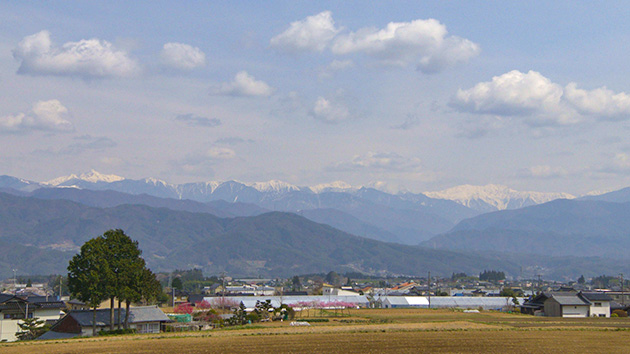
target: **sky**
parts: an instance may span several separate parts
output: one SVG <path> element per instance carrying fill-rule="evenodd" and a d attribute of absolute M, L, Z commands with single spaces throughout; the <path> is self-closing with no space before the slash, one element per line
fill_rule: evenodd
<path fill-rule="evenodd" d="M 135 179 L 153 177 L 172 183 L 235 180 L 247 182 L 281 180 L 304 187 L 341 180 L 353 185 L 377 185 L 388 190 L 433 191 L 464 184 L 503 184 L 519 190 L 581 194 L 596 190 L 613 190 L 630 186 L 630 143 L 626 138 L 630 130 L 630 27 L 628 2 L 500 1 L 433 2 L 425 1 L 314 1 L 187 1 L 183 2 L 139 1 L 1 1 L 0 10 L 0 173 L 37 181 L 93 170 Z"/>

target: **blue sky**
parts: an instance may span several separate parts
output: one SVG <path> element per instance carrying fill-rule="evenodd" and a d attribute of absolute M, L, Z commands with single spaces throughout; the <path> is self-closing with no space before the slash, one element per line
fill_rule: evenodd
<path fill-rule="evenodd" d="M 249 182 L 277 179 L 304 186 L 341 180 L 357 186 L 381 181 L 391 190 L 406 189 L 417 192 L 442 189 L 462 184 L 504 184 L 520 190 L 559 191 L 580 194 L 595 190 L 609 190 L 630 186 L 630 145 L 627 141 L 630 113 L 629 22 L 624 18 L 630 7 L 626 2 L 586 3 L 560 2 L 298 2 L 123 2 L 0 2 L 0 139 L 0 173 L 41 181 L 93 169 L 130 178 L 157 177 L 173 183 L 234 179 Z"/>

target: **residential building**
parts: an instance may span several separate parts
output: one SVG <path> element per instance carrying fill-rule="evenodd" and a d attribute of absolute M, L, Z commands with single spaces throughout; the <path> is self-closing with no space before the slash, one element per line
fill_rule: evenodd
<path fill-rule="evenodd" d="M 8 294 L 0 294 L 0 341 L 13 341 L 17 340 L 16 333 L 20 331 L 19 324 L 26 318 L 37 318 L 51 324 L 61 317 L 63 307 L 65 309 L 65 304 L 53 297 L 41 296 L 20 296 Z"/>
<path fill-rule="evenodd" d="M 96 309 L 96 323 L 93 322 L 93 310 L 78 310 L 69 312 L 52 326 L 50 331 L 37 339 L 51 339 L 68 338 L 78 336 L 92 336 L 94 325 L 97 332 L 101 330 L 108 330 L 110 327 L 110 309 Z M 159 333 L 161 329 L 161 325 L 168 322 L 173 322 L 156 306 L 130 307 L 129 320 L 129 327 L 136 330 L 137 333 Z M 114 320 L 115 326 L 119 321 L 119 311 L 115 308 L 114 315 Z M 123 323 L 127 309 L 122 308 L 120 312 L 121 320 Z"/>

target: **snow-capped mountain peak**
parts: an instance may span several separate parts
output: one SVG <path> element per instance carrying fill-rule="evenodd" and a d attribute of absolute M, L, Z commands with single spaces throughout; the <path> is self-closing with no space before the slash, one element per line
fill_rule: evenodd
<path fill-rule="evenodd" d="M 314 193 L 333 192 L 343 192 L 358 189 L 343 181 L 333 181 L 335 182 L 320 184 L 315 186 L 309 187 Z"/>
<path fill-rule="evenodd" d="M 257 182 L 245 184 L 261 192 L 285 192 L 298 191 L 301 189 L 296 186 L 289 183 L 277 180 L 272 180 L 265 182 Z"/>
<path fill-rule="evenodd" d="M 543 203 L 557 199 L 574 199 L 574 196 L 566 193 L 550 193 L 538 192 L 518 191 L 502 185 L 489 184 L 484 186 L 462 185 L 450 188 L 445 190 L 433 192 L 425 192 L 424 194 L 431 198 L 452 200 L 458 203 L 472 208 L 479 209 L 482 203 L 489 205 L 498 210 L 510 209 L 514 208 Z"/>
<path fill-rule="evenodd" d="M 126 178 L 111 174 L 109 175 L 100 173 L 92 169 L 90 172 L 80 174 L 80 175 L 73 174 L 66 176 L 59 177 L 43 183 L 44 184 L 52 186 L 58 186 L 72 180 L 79 180 L 92 183 L 97 183 L 99 182 L 110 183 L 123 180 Z"/>

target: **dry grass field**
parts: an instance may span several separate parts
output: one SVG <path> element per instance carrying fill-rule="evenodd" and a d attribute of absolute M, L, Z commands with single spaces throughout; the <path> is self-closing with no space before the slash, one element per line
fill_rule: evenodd
<path fill-rule="evenodd" d="M 0 344 L 0 353 L 218 353 L 459 353 L 629 353 L 630 349 L 627 342 L 630 337 L 630 318 L 599 318 L 575 319 L 545 318 L 493 312 L 468 313 L 446 310 L 428 310 L 386 309 L 372 310 L 352 310 L 349 317 L 331 318 L 329 322 L 315 323 L 308 327 L 291 327 L 288 322 L 277 322 L 236 329 L 226 329 L 209 331 L 76 339 L 59 341 Z"/>

